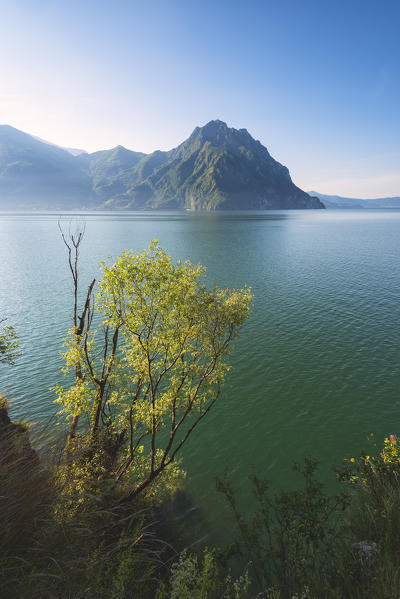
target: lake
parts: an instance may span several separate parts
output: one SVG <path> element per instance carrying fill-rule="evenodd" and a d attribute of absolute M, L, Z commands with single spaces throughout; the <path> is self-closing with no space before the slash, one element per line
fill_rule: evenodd
<path fill-rule="evenodd" d="M 213 476 L 228 472 L 247 498 L 246 478 L 251 469 L 270 477 L 277 487 L 295 485 L 296 476 L 291 469 L 291 462 L 309 453 L 320 459 L 324 467 L 323 480 L 331 480 L 328 468 L 368 447 L 366 435 L 373 430 L 380 444 L 385 434 L 400 432 L 400 210 L 294 211 L 194 213 L 188 212 L 114 213 L 0 213 L 0 312 L 16 329 L 21 341 L 22 354 L 14 368 L 0 366 L 0 388 L 12 406 L 11 417 L 35 422 L 34 435 L 47 424 L 48 435 L 56 434 L 54 395 L 48 388 L 62 380 L 60 353 L 64 337 L 71 324 L 72 290 L 65 249 L 56 222 L 61 218 L 64 228 L 85 221 L 86 233 L 81 251 L 80 278 L 83 291 L 93 276 L 99 277 L 98 262 L 108 255 L 117 256 L 125 247 L 140 251 L 155 237 L 174 259 L 188 259 L 206 265 L 208 283 L 232 287 L 251 286 L 255 297 L 252 312 L 237 343 L 232 359 L 233 370 L 228 377 L 221 399 L 184 448 L 183 462 L 188 474 L 185 486 L 210 527 L 224 538 L 230 525 L 222 499 L 216 494 Z"/>

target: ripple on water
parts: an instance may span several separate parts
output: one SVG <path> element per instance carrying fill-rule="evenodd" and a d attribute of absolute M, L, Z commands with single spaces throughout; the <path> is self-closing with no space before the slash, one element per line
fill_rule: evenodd
<path fill-rule="evenodd" d="M 226 286 L 251 285 L 255 296 L 253 310 L 232 355 L 233 369 L 228 378 L 222 398 L 204 425 L 195 432 L 182 457 L 190 475 L 185 486 L 192 492 L 210 524 L 222 533 L 231 526 L 222 501 L 215 493 L 213 475 L 228 471 L 250 505 L 245 480 L 251 468 L 270 477 L 279 485 L 289 486 L 294 480 L 290 462 L 308 453 L 318 456 L 325 466 L 336 464 L 345 456 L 354 455 L 366 444 L 365 435 L 372 429 L 380 439 L 400 422 L 399 388 L 400 335 L 400 211 L 332 212 L 291 212 L 279 213 L 192 214 L 188 213 L 86 214 L 86 236 L 81 255 L 81 279 L 83 287 L 99 272 L 97 263 L 108 254 L 118 255 L 125 246 L 140 250 L 156 237 L 175 259 L 191 258 L 208 266 L 208 282 Z M 44 422 L 56 412 L 50 387 L 64 378 L 60 375 L 62 340 L 71 323 L 71 287 L 64 248 L 57 229 L 58 214 L 0 214 L 0 310 L 16 328 L 21 338 L 22 356 L 14 368 L 0 370 L 1 388 L 11 400 L 14 417 Z M 82 214 L 65 214 L 64 221 L 83 219 Z"/>

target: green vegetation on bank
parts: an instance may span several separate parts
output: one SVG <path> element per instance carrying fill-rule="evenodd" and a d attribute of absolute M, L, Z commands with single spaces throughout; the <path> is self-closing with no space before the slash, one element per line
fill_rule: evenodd
<path fill-rule="evenodd" d="M 251 296 L 249 289 L 236 290 L 208 289 L 200 282 L 204 269 L 187 262 L 175 264 L 156 242 L 139 255 L 125 251 L 116 261 L 103 264 L 103 275 L 95 297 L 93 280 L 79 307 L 78 260 L 82 231 L 73 235 L 65 236 L 74 288 L 73 326 L 66 340 L 65 361 L 69 384 L 55 386 L 61 422 L 68 421 L 63 444 L 40 458 L 29 442 L 29 426 L 9 421 L 6 399 L 0 399 L 0 596 L 15 599 L 91 598 L 118 599 L 317 599 L 400 598 L 400 444 L 393 433 L 384 441 L 383 450 L 373 440 L 370 453 L 345 461 L 337 476 L 344 490 L 336 495 L 329 494 L 317 479 L 318 461 L 308 458 L 294 467 L 302 481 L 296 490 L 276 492 L 260 473 L 248 477 L 257 504 L 252 514 L 243 511 L 239 494 L 225 477 L 216 481 L 236 524 L 233 543 L 227 548 L 202 547 L 196 538 L 189 540 L 198 550 L 183 549 L 193 531 L 166 533 L 158 522 L 179 487 L 183 474 L 179 464 L 179 452 L 197 425 L 206 426 L 206 416 L 218 398 L 227 370 L 230 347 L 248 313 Z M 13 328 L 0 331 L 2 367 L 13 362 L 18 346 Z"/>
<path fill-rule="evenodd" d="M 67 449 L 73 461 L 78 446 L 79 465 L 86 473 L 95 467 L 99 477 L 111 479 L 117 492 L 130 498 L 149 492 L 154 495 L 158 489 L 173 486 L 181 475 L 177 458 L 182 447 L 216 402 L 229 366 L 227 361 L 232 343 L 248 314 L 251 295 L 249 290 L 207 289 L 200 279 L 205 270 L 188 262 L 174 264 L 155 241 L 139 255 L 126 251 L 111 265 L 102 264 L 103 274 L 93 306 L 93 282 L 89 288 L 82 314 L 77 317 L 74 309 L 74 325 L 67 340 L 65 373 L 72 371 L 75 376 L 75 383 L 67 387 L 56 385 L 57 401 L 62 407 L 60 414 L 66 414 L 71 421 Z M 67 242 L 73 279 L 77 283 L 76 268 L 80 235 Z M 100 318 L 98 328 L 93 325 L 94 310 Z M 82 463 L 82 443 L 88 455 Z"/>
<path fill-rule="evenodd" d="M 0 330 L 0 363 L 6 363 L 10 365 L 14 364 L 15 360 L 18 355 L 19 342 L 14 328 L 10 325 L 6 326 L 4 325 Z M 0 320 L 0 325 L 5 322 L 5 319 Z"/>

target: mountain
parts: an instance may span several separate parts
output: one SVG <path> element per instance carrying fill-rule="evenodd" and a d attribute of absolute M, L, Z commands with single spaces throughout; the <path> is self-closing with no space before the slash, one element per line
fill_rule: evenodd
<path fill-rule="evenodd" d="M 127 149 L 122 146 L 118 146 L 110 150 L 100 151 L 90 154 L 83 154 L 79 155 L 78 159 L 82 167 L 91 180 L 94 192 L 99 199 L 105 201 L 116 195 L 124 193 L 130 187 L 141 179 L 140 175 L 134 175 L 134 168 L 142 158 L 146 157 L 144 153 L 135 152 Z"/>
<path fill-rule="evenodd" d="M 146 154 L 129 150 L 121 146 L 98 152 L 73 155 L 67 150 L 46 142 L 6 125 L 0 127 L 0 209 L 41 208 L 46 209 L 87 208 L 130 209 L 189 209 L 194 210 L 247 209 L 280 209 L 325 208 L 320 200 L 304 192 L 293 184 L 287 168 L 273 159 L 266 148 L 244 129 L 237 130 L 229 127 L 222 121 L 216 120 L 195 129 L 188 139 L 174 149 Z"/>
<path fill-rule="evenodd" d="M 57 209 L 89 206 L 100 203 L 93 190 L 91 178 L 85 173 L 77 159 L 68 151 L 41 141 L 34 137 L 7 125 L 1 125 L 0 130 L 0 209 L 17 209 L 26 208 Z"/>
<path fill-rule="evenodd" d="M 323 202 L 326 208 L 331 209 L 336 209 L 349 208 L 353 209 L 368 208 L 382 209 L 391 208 L 400 208 L 400 197 L 390 197 L 370 199 L 347 198 L 335 195 L 327 195 L 314 191 L 310 191 L 309 194 L 317 197 Z"/>
<path fill-rule="evenodd" d="M 222 121 L 215 120 L 202 127 L 197 127 L 188 139 L 176 148 L 168 152 L 158 152 L 145 157 L 134 169 L 135 174 L 141 172 L 142 177 L 123 193 L 106 202 L 107 206 L 112 207 L 136 209 L 150 208 L 183 208 L 195 210 L 238 209 L 278 209 L 323 208 L 323 204 L 294 185 L 290 177 L 288 169 L 273 159 L 261 143 L 253 139 L 246 129 L 237 130 L 229 127 Z"/>

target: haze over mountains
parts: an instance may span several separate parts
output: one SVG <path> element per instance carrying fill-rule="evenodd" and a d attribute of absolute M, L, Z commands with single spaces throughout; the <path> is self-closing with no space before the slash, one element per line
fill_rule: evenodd
<path fill-rule="evenodd" d="M 67 150 L 41 140 L 7 125 L 0 126 L 0 209 L 74 209 L 95 208 L 118 209 L 180 209 L 203 210 L 238 209 L 288 209 L 325 208 L 321 201 L 303 191 L 293 184 L 288 169 L 273 159 L 265 147 L 245 130 L 229 128 L 223 121 L 215 120 L 202 127 L 196 127 L 190 137 L 176 148 L 169 151 L 156 151 L 150 154 L 131 151 L 121 146 L 90 154 Z"/>
<path fill-rule="evenodd" d="M 326 208 L 338 209 L 347 208 L 359 209 L 360 208 L 373 208 L 377 209 L 396 208 L 400 208 L 400 197 L 390 197 L 370 199 L 364 199 L 344 197 L 335 195 L 330 195 L 322 194 L 316 191 L 308 191 L 310 195 L 318 197 L 324 204 Z"/>

